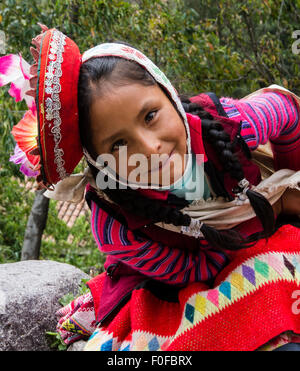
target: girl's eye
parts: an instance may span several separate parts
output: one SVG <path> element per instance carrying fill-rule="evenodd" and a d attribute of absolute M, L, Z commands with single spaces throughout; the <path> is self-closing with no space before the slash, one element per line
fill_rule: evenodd
<path fill-rule="evenodd" d="M 157 112 L 158 111 L 152 111 L 148 113 L 145 118 L 146 123 L 150 123 L 154 118 Z"/>
<path fill-rule="evenodd" d="M 125 146 L 126 144 L 125 140 L 121 139 L 122 140 L 119 140 L 115 142 L 114 143 L 111 148 L 111 152 L 113 152 L 119 149 L 120 146 Z"/>

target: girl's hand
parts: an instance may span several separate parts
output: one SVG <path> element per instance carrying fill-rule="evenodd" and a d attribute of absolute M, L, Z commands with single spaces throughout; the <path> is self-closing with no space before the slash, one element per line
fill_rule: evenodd
<path fill-rule="evenodd" d="M 286 214 L 292 215 L 291 214 L 300 216 L 300 191 L 296 189 L 292 189 L 288 188 L 283 194 L 279 200 L 273 205 L 273 209 L 277 216 L 281 213 Z"/>

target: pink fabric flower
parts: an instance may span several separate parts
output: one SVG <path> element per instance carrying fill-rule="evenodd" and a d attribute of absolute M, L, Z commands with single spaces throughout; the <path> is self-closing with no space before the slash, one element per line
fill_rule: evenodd
<path fill-rule="evenodd" d="M 19 148 L 18 144 L 17 143 L 14 150 L 14 154 L 10 157 L 9 161 L 13 162 L 16 164 L 21 164 L 20 171 L 25 175 L 29 177 L 36 177 L 39 173 L 39 172 L 34 170 L 32 165 L 29 161 L 25 153 Z"/>
<path fill-rule="evenodd" d="M 29 109 L 35 114 L 36 112 L 36 107 L 35 103 L 34 98 L 26 93 L 30 88 L 30 78 L 32 77 L 30 73 L 30 65 L 22 58 L 21 54 L 17 55 L 11 54 L 0 58 L 0 87 L 5 85 L 11 83 L 9 94 L 18 102 L 24 99 Z"/>
<path fill-rule="evenodd" d="M 42 37 L 44 32 L 48 30 L 46 26 L 38 23 L 42 29 L 42 33 L 34 38 L 31 42 L 37 47 L 35 49 L 31 47 L 30 50 L 36 63 L 31 66 L 22 58 L 21 54 L 17 55 L 11 54 L 0 58 L 0 87 L 10 84 L 9 94 L 18 102 L 24 99 L 29 109 L 25 114 L 18 124 L 14 126 L 11 132 L 17 144 L 15 148 L 14 153 L 9 160 L 17 164 L 21 164 L 20 171 L 28 177 L 40 177 L 40 158 L 37 140 L 38 133 L 37 114 L 35 101 L 37 78 L 37 65 Z"/>

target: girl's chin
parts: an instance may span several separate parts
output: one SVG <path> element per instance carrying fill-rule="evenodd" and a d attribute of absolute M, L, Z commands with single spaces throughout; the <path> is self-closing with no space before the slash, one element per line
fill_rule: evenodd
<path fill-rule="evenodd" d="M 167 176 L 167 174 L 155 173 L 151 173 L 149 177 L 145 177 L 137 179 L 136 182 L 140 184 L 147 184 L 149 188 L 169 187 L 182 177 L 182 174 L 175 174 L 172 176 Z"/>

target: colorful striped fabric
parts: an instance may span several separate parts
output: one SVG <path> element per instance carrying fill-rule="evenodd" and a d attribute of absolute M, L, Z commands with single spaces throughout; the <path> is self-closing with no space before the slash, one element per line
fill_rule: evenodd
<path fill-rule="evenodd" d="M 296 170 L 300 170 L 300 112 L 299 107 L 294 97 L 285 95 L 277 92 L 268 92 L 246 99 L 237 100 L 235 99 L 222 97 L 220 100 L 226 113 L 230 117 L 239 117 L 242 121 L 242 129 L 241 134 L 251 150 L 255 150 L 260 144 L 264 144 L 269 140 L 271 144 L 274 155 L 275 165 L 276 169 L 285 168 Z"/>
<path fill-rule="evenodd" d="M 214 277 L 228 262 L 228 258 L 222 253 L 206 247 L 200 250 L 197 254 L 169 247 L 150 240 L 142 238 L 128 229 L 92 202 L 92 230 L 99 248 L 103 252 L 114 256 L 144 274 L 153 278 L 173 284 L 184 284 L 188 282 L 195 282 L 206 281 Z M 300 170 L 300 135 L 299 108 L 294 98 L 273 92 L 265 93 L 250 99 L 237 100 L 222 97 L 220 101 L 229 117 L 240 117 L 242 121 L 242 129 L 241 133 L 251 151 L 256 149 L 258 145 L 263 144 L 270 140 L 280 154 L 281 158 L 285 158 L 284 167 Z"/>
<path fill-rule="evenodd" d="M 92 231 L 100 251 L 113 256 L 127 264 L 133 268 L 150 277 L 173 284 L 182 284 L 190 282 L 195 282 L 206 281 L 214 277 L 228 262 L 226 255 L 221 252 L 208 248 L 202 249 L 195 253 L 164 245 L 141 237 L 136 233 L 132 232 L 103 210 L 92 200 L 91 205 Z"/>
<path fill-rule="evenodd" d="M 130 300 L 115 314 L 112 320 L 98 326 L 88 341 L 84 350 L 90 351 L 244 351 L 265 350 L 265 345 L 272 349 L 276 344 L 267 343 L 281 334 L 290 337 L 284 341 L 299 342 L 300 327 L 299 298 L 298 294 L 300 282 L 300 229 L 289 225 L 283 225 L 267 241 L 262 239 L 249 249 L 241 249 L 239 253 L 218 276 L 211 289 L 202 283 L 193 283 L 181 289 L 176 302 L 164 300 L 146 288 L 133 290 Z M 98 276 L 98 286 L 103 287 L 102 281 L 106 276 Z"/>

